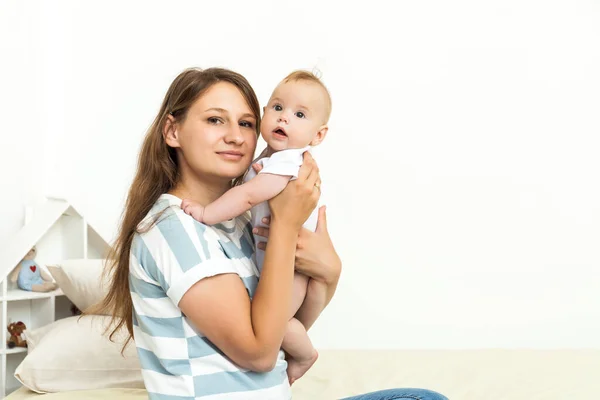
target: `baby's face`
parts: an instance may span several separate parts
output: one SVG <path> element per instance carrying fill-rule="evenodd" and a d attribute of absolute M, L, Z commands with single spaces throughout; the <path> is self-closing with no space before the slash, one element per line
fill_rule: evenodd
<path fill-rule="evenodd" d="M 261 124 L 261 133 L 263 138 L 270 147 L 277 151 L 294 148 L 299 148 L 315 144 L 318 132 L 326 125 L 326 102 L 323 90 L 317 83 L 306 81 L 281 82 L 274 91 L 268 104 L 264 109 L 264 115 Z"/>

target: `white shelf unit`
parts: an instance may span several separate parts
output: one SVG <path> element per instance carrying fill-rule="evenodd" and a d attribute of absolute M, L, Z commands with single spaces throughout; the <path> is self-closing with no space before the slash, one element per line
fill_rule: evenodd
<path fill-rule="evenodd" d="M 27 352 L 27 349 L 25 348 L 20 347 L 16 347 L 12 349 L 5 349 L 2 351 L 6 354 L 10 354 L 25 353 Z"/>
<path fill-rule="evenodd" d="M 60 289 L 49 292 L 44 293 L 34 292 L 30 292 L 15 288 L 6 290 L 8 295 L 0 297 L 0 300 L 4 301 L 5 300 L 9 301 L 38 299 L 50 297 L 51 295 L 56 296 L 64 295 Z"/>
<path fill-rule="evenodd" d="M 106 258 L 109 247 L 108 243 L 87 223 L 86 219 L 64 200 L 50 199 L 49 203 L 29 214 L 28 221 L 15 238 L 15 242 L 7 247 L 0 262 L 7 264 L 14 261 L 16 255 L 24 256 L 34 244 L 37 250 L 35 261 L 49 275 L 46 266 L 56 264 L 69 259 Z M 28 331 L 39 328 L 60 319 L 72 316 L 71 303 L 59 288 L 46 294 L 20 290 L 9 278 L 13 268 L 0 264 L 0 318 L 2 325 L 0 348 L 1 373 L 0 378 L 0 399 L 22 386 L 14 377 L 14 371 L 27 355 L 27 349 L 21 348 L 8 349 L 6 344 L 9 337 L 7 327 L 10 322 L 24 321 Z M 9 265 L 16 266 L 16 261 Z M 13 258 L 6 257 L 7 254 Z"/>

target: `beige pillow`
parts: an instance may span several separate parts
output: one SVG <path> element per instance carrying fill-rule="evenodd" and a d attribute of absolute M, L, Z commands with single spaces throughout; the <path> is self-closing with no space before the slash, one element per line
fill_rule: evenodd
<path fill-rule="evenodd" d="M 57 265 L 47 265 L 48 269 L 58 286 L 69 300 L 80 310 L 84 311 L 89 307 L 101 301 L 105 296 L 108 290 L 108 284 L 103 280 L 104 259 L 73 259 L 63 261 Z"/>
<path fill-rule="evenodd" d="M 42 393 L 49 392 L 111 388 L 144 388 L 140 365 L 135 345 L 133 341 L 128 344 L 122 356 L 121 351 L 127 332 L 125 327 L 116 334 L 112 343 L 103 333 L 111 320 L 108 316 L 75 316 L 56 321 L 46 326 L 26 332 L 28 344 L 28 354 L 15 371 L 15 377 L 25 386 L 31 390 Z"/>

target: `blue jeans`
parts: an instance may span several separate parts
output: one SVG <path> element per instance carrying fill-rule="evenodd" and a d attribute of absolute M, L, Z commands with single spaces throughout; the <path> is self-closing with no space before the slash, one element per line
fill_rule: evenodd
<path fill-rule="evenodd" d="M 344 400 L 448 400 L 448 398 L 438 393 L 424 389 L 417 389 L 408 388 L 404 389 L 391 389 L 368 393 L 343 399 Z"/>

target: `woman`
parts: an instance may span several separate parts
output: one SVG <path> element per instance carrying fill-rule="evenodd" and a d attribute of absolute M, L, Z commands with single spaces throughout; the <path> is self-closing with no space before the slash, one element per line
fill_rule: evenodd
<path fill-rule="evenodd" d="M 307 152 L 298 178 L 270 203 L 272 211 L 269 240 L 260 281 L 252 259 L 254 249 L 250 223 L 245 215 L 212 227 L 198 223 L 180 210 L 181 198 L 188 198 L 205 205 L 219 197 L 242 177 L 252 161 L 259 131 L 259 105 L 255 93 L 244 77 L 231 71 L 215 68 L 206 70 L 189 69 L 181 73 L 170 86 L 159 112 L 144 140 L 134 181 L 129 192 L 119 236 L 113 250 L 110 290 L 102 305 L 113 315 L 114 332 L 125 325 L 136 343 L 145 385 L 151 399 L 290 399 L 291 393 L 286 374 L 286 362 L 280 348 L 290 314 L 294 266 L 313 279 L 308 299 L 325 307 L 335 290 L 342 265 L 326 232 L 324 209 L 320 214 L 321 230 L 317 233 L 301 231 L 302 224 L 318 202 L 320 180 L 317 165 Z M 444 399 L 435 393 L 414 390 L 423 399 Z M 388 392 L 378 397 L 362 397 L 366 399 L 402 399 Z"/>

